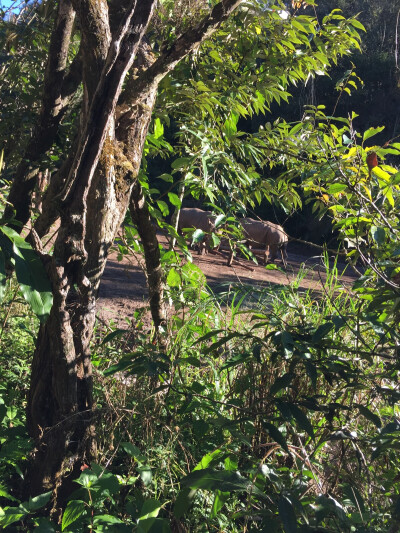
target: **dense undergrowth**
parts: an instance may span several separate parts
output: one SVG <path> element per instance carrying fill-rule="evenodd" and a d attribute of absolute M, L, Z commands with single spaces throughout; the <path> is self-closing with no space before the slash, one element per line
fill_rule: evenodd
<path fill-rule="evenodd" d="M 139 312 L 128 330 L 97 331 L 94 353 L 97 412 L 98 462 L 84 468 L 58 527 L 40 510 L 51 497 L 48 493 L 20 504 L 16 499 L 29 445 L 25 432 L 24 407 L 29 365 L 26 354 L 32 350 L 28 313 L 13 299 L 2 309 L 2 356 L 1 453 L 0 458 L 2 525 L 9 531 L 209 532 L 294 531 L 377 532 L 398 531 L 398 438 L 399 433 L 397 367 L 394 349 L 398 339 L 396 330 L 369 309 L 369 301 L 355 297 L 357 288 L 342 285 L 336 266 L 325 257 L 326 278 L 322 292 L 300 291 L 298 280 L 288 287 L 227 287 L 215 296 L 207 288 L 197 267 L 175 265 L 169 278 L 170 299 L 176 309 L 165 333 L 169 340 L 167 353 L 162 353 L 143 330 Z"/>

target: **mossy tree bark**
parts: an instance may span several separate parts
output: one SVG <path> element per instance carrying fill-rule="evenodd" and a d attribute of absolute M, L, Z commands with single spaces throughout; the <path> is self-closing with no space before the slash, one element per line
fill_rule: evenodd
<path fill-rule="evenodd" d="M 29 433 L 36 442 L 25 490 L 32 495 L 54 488 L 53 507 L 58 513 L 71 489 L 71 481 L 79 475 L 81 466 L 91 460 L 95 454 L 94 416 L 90 346 L 95 321 L 96 297 L 109 250 L 130 203 L 140 221 L 138 225 L 145 245 L 152 306 L 157 327 L 164 321 L 162 305 L 163 280 L 154 230 L 145 201 L 137 180 L 145 141 L 155 103 L 159 83 L 176 64 L 215 30 L 239 4 L 241 0 L 222 0 L 201 23 L 180 36 L 171 46 L 154 56 L 145 37 L 157 0 L 130 1 L 84 0 L 61 0 L 60 7 L 68 8 L 69 20 L 76 16 L 81 34 L 81 48 L 80 59 L 83 93 L 78 133 L 60 171 L 53 175 L 43 202 L 42 213 L 36 222 L 30 240 L 42 254 L 52 284 L 54 303 L 49 319 L 40 328 L 33 360 L 27 411 Z M 19 183 L 29 182 L 29 173 L 37 158 L 51 146 L 59 121 L 57 113 L 49 110 L 50 126 L 46 129 L 41 120 L 39 130 L 47 140 L 28 156 L 28 165 L 20 171 Z M 59 227 L 52 257 L 42 253 L 40 240 L 58 217 Z M 43 109 L 63 109 L 57 105 L 67 77 L 64 73 L 50 104 L 45 104 L 48 93 L 43 98 Z M 24 191 L 24 205 L 17 209 L 17 218 L 25 222 L 29 209 L 32 186 Z M 58 42 L 59 57 L 63 56 L 72 30 L 67 28 Z M 126 75 L 133 65 L 134 71 L 121 91 Z M 52 79 L 52 62 L 49 58 L 48 80 Z M 66 71 L 65 61 L 60 59 L 60 70 Z M 16 208 L 17 201 L 12 193 L 10 198 Z"/>

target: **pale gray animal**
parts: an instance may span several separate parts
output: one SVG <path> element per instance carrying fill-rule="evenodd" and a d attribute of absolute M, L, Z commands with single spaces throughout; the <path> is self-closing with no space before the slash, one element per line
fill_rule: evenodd
<path fill-rule="evenodd" d="M 288 237 L 284 230 L 281 226 L 268 221 L 256 220 L 249 218 L 245 218 L 240 221 L 243 228 L 244 234 L 250 246 L 257 248 L 265 248 L 264 257 L 265 265 L 269 261 L 273 261 L 276 259 L 279 249 L 282 260 L 285 269 L 287 265 L 287 249 Z"/>
<path fill-rule="evenodd" d="M 216 217 L 211 213 L 198 208 L 181 208 L 178 224 L 178 230 L 182 233 L 184 229 L 200 229 L 206 233 L 204 240 L 200 243 L 199 250 L 199 254 L 203 254 L 211 249 L 211 239 L 210 234 L 215 228 L 215 221 Z"/>

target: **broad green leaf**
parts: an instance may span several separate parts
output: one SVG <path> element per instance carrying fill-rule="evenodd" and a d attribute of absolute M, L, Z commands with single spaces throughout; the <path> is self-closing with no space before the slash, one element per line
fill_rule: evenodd
<path fill-rule="evenodd" d="M 162 137 L 164 134 L 164 128 L 159 118 L 156 118 L 154 122 L 154 136 L 156 139 Z"/>
<path fill-rule="evenodd" d="M 126 330 L 124 329 L 117 329 L 105 336 L 100 345 L 103 345 L 110 342 L 111 341 L 116 338 L 123 337 L 121 336 L 126 335 Z"/>
<path fill-rule="evenodd" d="M 293 506 L 291 502 L 285 495 L 281 495 L 279 499 L 278 504 L 279 516 L 282 522 L 284 529 L 285 533 L 295 533 L 298 531 L 297 526 L 297 521 Z"/>
<path fill-rule="evenodd" d="M 152 481 L 152 471 L 150 467 L 148 466 L 139 466 L 138 465 L 137 470 L 143 482 L 143 483 L 146 487 L 150 485 Z"/>
<path fill-rule="evenodd" d="M 122 520 L 115 516 L 111 515 L 96 515 L 94 518 L 94 524 L 98 526 L 104 524 L 104 525 L 115 524 L 125 524 Z M 111 531 L 108 527 L 106 531 Z"/>
<path fill-rule="evenodd" d="M 365 32 L 366 30 L 362 23 L 356 19 L 354 18 L 352 18 L 350 22 L 352 26 L 353 26 L 358 29 Z"/>
<path fill-rule="evenodd" d="M 123 358 L 117 363 L 113 365 L 103 371 L 104 376 L 109 376 L 114 374 L 118 372 L 121 372 L 125 370 L 134 364 L 134 354 L 130 354 Z"/>
<path fill-rule="evenodd" d="M 206 235 L 206 234 L 203 230 L 199 229 L 197 229 L 193 232 L 192 237 L 192 242 L 195 243 L 201 243 L 204 239 Z"/>
<path fill-rule="evenodd" d="M 374 240 L 378 245 L 382 245 L 385 242 L 386 238 L 386 233 L 384 228 L 382 227 L 372 226 L 371 229 L 371 234 Z"/>
<path fill-rule="evenodd" d="M 0 497 L 3 498 L 7 499 L 11 501 L 17 502 L 18 500 L 14 497 L 8 493 L 4 485 L 0 485 Z M 2 420 L 0 415 L 0 422 Z"/>
<path fill-rule="evenodd" d="M 200 470 L 207 468 L 212 463 L 221 459 L 224 452 L 220 449 L 217 449 L 212 452 L 208 453 L 202 457 L 202 458 L 198 464 L 194 467 L 193 471 Z"/>
<path fill-rule="evenodd" d="M 263 426 L 268 432 L 271 438 L 275 440 L 286 452 L 289 452 L 286 440 L 281 432 L 277 427 L 272 424 L 268 422 L 263 422 Z"/>
<path fill-rule="evenodd" d="M 388 184 L 390 183 L 391 179 L 391 175 L 385 171 L 381 168 L 377 166 L 373 168 L 373 172 L 375 176 L 384 182 Z"/>
<path fill-rule="evenodd" d="M 158 179 L 163 179 L 161 180 L 171 183 L 175 182 L 174 181 L 174 179 L 172 175 L 165 173 L 161 174 L 163 175 L 158 176 Z"/>
<path fill-rule="evenodd" d="M 9 507 L 1 508 L 0 506 L 0 525 L 4 529 L 10 525 L 21 520 L 27 515 L 27 511 L 19 507 Z"/>
<path fill-rule="evenodd" d="M 347 189 L 347 185 L 345 184 L 340 183 L 337 183 L 330 185 L 327 190 L 329 194 L 337 194 L 342 192 Z"/>
<path fill-rule="evenodd" d="M 365 513 L 365 506 L 363 498 L 359 491 L 355 485 L 345 484 L 344 487 L 344 493 L 347 497 L 347 498 L 353 502 L 355 507 L 360 510 L 361 513 Z"/>
<path fill-rule="evenodd" d="M 168 523 L 165 519 L 161 518 L 149 518 L 144 520 L 139 520 L 137 528 L 137 533 L 171 533 L 170 527 Z"/>
<path fill-rule="evenodd" d="M 221 470 L 221 471 L 208 468 L 206 469 L 194 471 L 190 474 L 181 480 L 181 486 L 206 490 L 209 490 L 213 492 L 216 490 L 220 490 L 224 492 L 239 491 L 247 491 L 251 489 L 254 493 L 260 494 L 260 492 L 248 479 L 243 477 L 238 473 Z"/>
<path fill-rule="evenodd" d="M 316 366 L 310 361 L 305 359 L 304 363 L 306 370 L 307 374 L 311 380 L 314 389 L 316 389 L 317 383 L 317 376 L 318 378 L 317 370 Z"/>
<path fill-rule="evenodd" d="M 379 416 L 372 412 L 368 408 L 364 406 L 359 404 L 355 404 L 359 411 L 364 417 L 372 422 L 376 427 L 380 428 L 382 425 L 381 420 Z"/>
<path fill-rule="evenodd" d="M 174 169 L 180 169 L 185 167 L 188 166 L 191 161 L 191 158 L 185 157 L 177 158 L 177 159 L 171 163 L 171 167 Z"/>
<path fill-rule="evenodd" d="M 82 516 L 85 511 L 85 503 L 80 500 L 73 500 L 69 501 L 65 510 L 63 514 L 61 527 L 62 531 L 63 531 Z"/>
<path fill-rule="evenodd" d="M 51 497 L 52 493 L 52 491 L 48 491 L 50 492 L 43 493 L 35 497 L 29 499 L 29 502 L 25 505 L 30 512 L 36 511 L 37 510 L 45 506 L 49 501 Z"/>
<path fill-rule="evenodd" d="M 147 457 L 144 455 L 142 453 L 138 447 L 134 445 L 129 442 L 122 442 L 121 445 L 124 450 L 132 457 L 134 458 L 141 463 L 145 463 L 147 461 Z"/>
<path fill-rule="evenodd" d="M 288 402 L 288 406 L 293 415 L 293 416 L 300 427 L 301 428 L 306 431 L 311 438 L 314 439 L 314 431 L 312 426 L 308 418 L 305 414 L 299 407 L 294 404 Z"/>
<path fill-rule="evenodd" d="M 179 493 L 176 499 L 173 512 L 175 517 L 179 519 L 184 516 L 187 512 L 192 504 L 196 494 L 197 494 L 197 489 L 183 488 Z"/>
<path fill-rule="evenodd" d="M 282 389 L 288 387 L 291 383 L 294 377 L 294 373 L 287 373 L 282 376 L 278 377 L 272 385 L 270 389 L 270 395 L 274 395 Z"/>
<path fill-rule="evenodd" d="M 210 514 L 210 518 L 215 518 L 224 505 L 228 499 L 230 495 L 230 492 L 222 492 L 218 490 L 216 492 Z"/>
<path fill-rule="evenodd" d="M 150 518 L 157 517 L 162 506 L 162 505 L 158 500 L 154 499 L 149 499 L 144 502 L 144 503 L 140 512 L 139 518 L 137 519 L 142 520 Z"/>
<path fill-rule="evenodd" d="M 226 216 L 225 214 L 221 214 L 217 216 L 214 223 L 216 229 L 217 228 L 218 228 L 226 222 Z"/>
<path fill-rule="evenodd" d="M 167 278 L 167 284 L 171 287 L 180 287 L 182 283 L 182 280 L 180 275 L 176 270 L 175 268 L 171 268 L 168 273 Z"/>
<path fill-rule="evenodd" d="M 168 206 L 165 202 L 161 200 L 157 200 L 157 205 L 161 212 L 163 216 L 167 216 L 169 214 L 169 210 Z"/>
<path fill-rule="evenodd" d="M 317 343 L 321 341 L 324 337 L 326 337 L 329 332 L 334 328 L 334 323 L 332 322 L 326 322 L 318 327 L 316 331 L 315 331 L 313 335 L 312 340 L 313 343 Z"/>
<path fill-rule="evenodd" d="M 168 194 L 169 202 L 170 200 L 171 204 L 179 208 L 181 207 L 181 201 L 178 196 L 177 194 L 170 192 Z"/>
<path fill-rule="evenodd" d="M 35 252 L 30 248 L 23 247 L 18 248 L 14 242 L 13 249 L 16 276 L 23 296 L 30 306 L 32 310 L 38 317 L 41 322 L 46 321 L 51 309 L 53 301 L 51 286 L 41 260 Z"/>
<path fill-rule="evenodd" d="M 375 127 L 370 128 L 364 132 L 363 137 L 363 142 L 364 142 L 371 137 L 374 136 L 384 130 L 385 128 L 384 126 L 380 126 L 380 127 L 373 128 Z"/>
<path fill-rule="evenodd" d="M 33 533 L 57 533 L 57 530 L 55 525 L 49 520 L 45 518 L 39 518 L 37 521 L 38 525 L 37 526 L 33 531 Z"/>

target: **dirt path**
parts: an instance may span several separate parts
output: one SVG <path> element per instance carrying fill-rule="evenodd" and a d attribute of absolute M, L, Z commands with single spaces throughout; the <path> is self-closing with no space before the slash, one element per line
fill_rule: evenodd
<path fill-rule="evenodd" d="M 308 272 L 301 280 L 299 286 L 304 289 L 321 290 L 321 283 L 325 278 L 325 270 L 318 255 L 320 251 L 296 244 L 290 243 L 288 249 L 289 258 L 287 271 L 283 272 L 276 270 L 266 270 L 264 266 L 255 264 L 245 260 L 235 261 L 232 267 L 226 267 L 227 252 L 201 256 L 193 254 L 194 263 L 199 266 L 206 276 L 208 283 L 214 291 L 218 291 L 219 286 L 228 282 L 261 287 L 267 286 L 271 283 L 285 285 L 296 279 L 300 270 L 305 266 Z M 122 262 L 118 262 L 116 253 L 111 253 L 101 284 L 98 306 L 98 315 L 103 323 L 109 325 L 113 322 L 121 327 L 127 326 L 125 318 L 131 319 L 136 309 L 147 306 L 148 295 L 145 276 L 137 260 L 132 257 Z M 341 278 L 343 283 L 348 286 L 355 280 L 349 268 Z M 283 266 L 278 260 L 277 265 Z"/>

